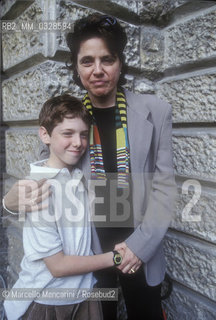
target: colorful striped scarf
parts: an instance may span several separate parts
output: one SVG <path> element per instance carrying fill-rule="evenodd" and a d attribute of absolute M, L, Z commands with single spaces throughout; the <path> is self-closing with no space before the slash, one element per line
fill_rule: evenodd
<path fill-rule="evenodd" d="M 129 148 L 127 126 L 127 119 L 126 100 L 124 94 L 121 92 L 117 92 L 116 97 L 115 119 L 116 129 L 116 145 L 117 163 L 118 183 L 118 187 L 127 187 L 129 178 L 129 159 L 130 155 L 129 152 Z M 102 149 L 100 137 L 96 121 L 93 115 L 93 111 L 91 102 L 87 93 L 83 99 L 83 103 L 93 117 L 93 121 L 90 130 L 90 152 L 91 174 L 93 179 L 105 179 L 106 175 L 104 167 Z"/>

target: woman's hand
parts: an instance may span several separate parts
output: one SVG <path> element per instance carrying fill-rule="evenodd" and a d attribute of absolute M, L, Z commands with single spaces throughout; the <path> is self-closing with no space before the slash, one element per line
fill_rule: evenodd
<path fill-rule="evenodd" d="M 14 184 L 7 194 L 5 195 L 4 200 L 5 205 L 8 210 L 15 212 L 29 212 L 41 210 L 47 208 L 48 204 L 42 204 L 43 201 L 49 197 L 50 193 L 49 189 L 50 185 L 46 182 L 46 178 L 38 181 L 30 180 L 20 180 Z"/>
<path fill-rule="evenodd" d="M 121 242 L 123 243 L 116 244 L 114 250 L 121 251 L 121 253 L 123 249 L 124 253 L 122 256 L 123 258 L 121 265 L 120 264 L 117 268 L 123 272 L 123 273 L 127 273 L 131 274 L 137 271 L 140 267 L 142 263 L 142 261 L 128 248 L 126 243 L 125 242 Z"/>

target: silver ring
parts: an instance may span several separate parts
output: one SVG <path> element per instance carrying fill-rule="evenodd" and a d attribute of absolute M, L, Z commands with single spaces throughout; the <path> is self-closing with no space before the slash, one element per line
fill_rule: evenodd
<path fill-rule="evenodd" d="M 135 273 L 135 270 L 132 268 L 129 270 L 133 273 Z"/>

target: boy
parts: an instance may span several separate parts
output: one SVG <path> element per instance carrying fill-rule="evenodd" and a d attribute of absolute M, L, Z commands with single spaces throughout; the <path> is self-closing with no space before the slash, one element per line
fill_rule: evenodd
<path fill-rule="evenodd" d="M 31 179 L 49 178 L 53 189 L 48 209 L 34 214 L 27 214 L 23 230 L 24 257 L 21 264 L 22 270 L 13 288 L 25 288 L 56 289 L 61 288 L 68 289 L 93 288 L 95 281 L 92 271 L 117 265 L 121 263 L 121 257 L 116 251 L 93 256 L 91 249 L 91 236 L 90 215 L 86 189 L 84 185 L 82 172 L 75 166 L 85 152 L 88 144 L 89 121 L 89 114 L 80 101 L 73 97 L 65 94 L 48 100 L 43 106 L 39 116 L 39 134 L 42 142 L 48 145 L 50 150 L 49 159 L 31 164 Z M 17 319 L 41 319 L 52 320 L 69 319 L 98 320 L 102 318 L 99 301 L 85 301 L 81 296 L 68 300 L 56 300 L 34 299 L 26 301 L 7 300 L 4 304 L 8 320 Z"/>

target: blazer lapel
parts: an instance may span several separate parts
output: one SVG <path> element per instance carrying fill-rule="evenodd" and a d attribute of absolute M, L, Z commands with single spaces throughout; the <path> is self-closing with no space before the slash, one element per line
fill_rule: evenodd
<path fill-rule="evenodd" d="M 134 223 L 135 228 L 142 220 L 144 209 L 143 211 L 145 200 L 145 180 L 144 171 L 147 158 L 151 144 L 152 139 L 153 127 L 152 123 L 148 119 L 150 115 L 149 111 L 145 104 L 144 97 L 136 96 L 129 92 L 126 92 L 127 106 L 128 136 L 129 140 L 130 152 L 131 174 L 132 179 L 133 183 L 133 201 Z M 147 171 L 149 170 L 147 166 Z"/>
<path fill-rule="evenodd" d="M 143 172 L 146 161 L 151 143 L 153 130 L 153 125 L 148 119 L 149 114 L 149 110 L 145 106 L 144 100 L 142 102 L 142 106 L 136 107 L 137 103 L 136 98 L 132 100 L 126 91 L 127 104 L 128 104 L 127 110 L 128 132 L 130 150 L 131 172 Z M 140 108 L 143 108 L 141 113 Z"/>
<path fill-rule="evenodd" d="M 130 156 L 131 166 L 132 172 L 138 172 L 143 171 L 151 143 L 153 128 L 152 123 L 148 120 L 149 112 L 148 108 L 145 105 L 145 101 L 141 102 L 137 100 L 137 96 L 131 93 L 132 92 L 125 91 L 127 103 L 127 109 L 128 131 L 128 135 L 130 150 Z M 91 171 L 90 160 L 89 147 L 86 152 L 81 161 L 81 167 L 84 173 L 85 178 L 88 180 L 91 178 Z M 140 105 L 138 104 L 142 104 L 142 111 L 140 111 Z"/>
<path fill-rule="evenodd" d="M 144 168 L 151 144 L 152 139 L 153 127 L 152 123 L 148 119 L 150 115 L 148 109 L 145 104 L 144 97 L 138 99 L 136 95 L 126 91 L 127 109 L 128 131 L 128 135 L 130 150 L 130 156 L 131 170 L 134 190 L 133 195 L 133 207 L 135 215 L 134 220 L 135 227 L 139 222 L 143 206 L 144 196 L 145 189 L 144 180 L 141 173 L 144 173 Z M 91 177 L 91 171 L 90 160 L 89 147 L 82 159 L 81 163 L 81 167 L 83 171 L 85 177 L 88 181 Z M 139 176 L 139 179 L 136 178 Z"/>

